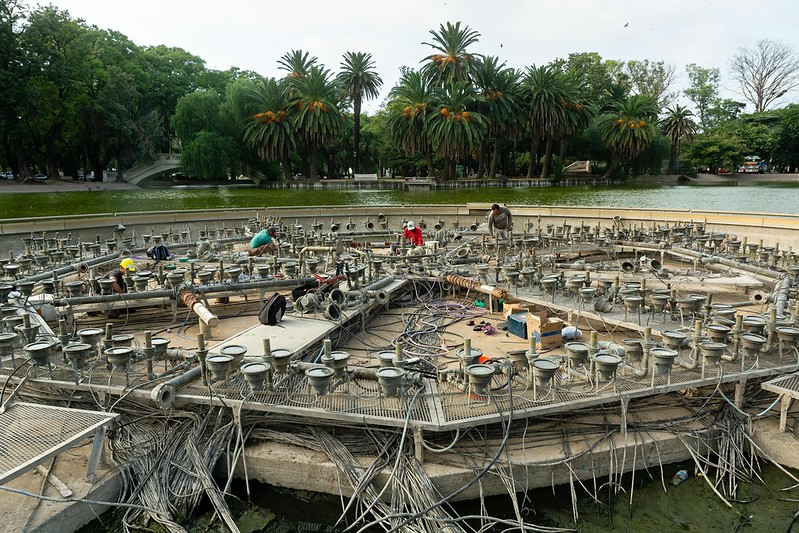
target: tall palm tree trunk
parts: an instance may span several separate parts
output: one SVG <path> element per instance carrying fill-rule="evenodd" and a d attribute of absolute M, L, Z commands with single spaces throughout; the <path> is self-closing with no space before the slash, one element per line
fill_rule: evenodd
<path fill-rule="evenodd" d="M 668 164 L 667 173 L 669 175 L 673 175 L 675 171 L 675 166 L 678 150 L 679 139 L 672 140 L 671 146 Z"/>
<path fill-rule="evenodd" d="M 620 165 L 621 159 L 614 155 L 611 159 L 611 163 L 605 173 L 601 179 L 609 179 L 616 170 Z"/>
<path fill-rule="evenodd" d="M 360 172 L 360 126 L 361 104 L 361 97 L 359 93 L 354 100 L 354 146 L 353 153 L 354 151 L 353 172 L 357 174 Z"/>
<path fill-rule="evenodd" d="M 486 164 L 488 149 L 489 137 L 487 134 L 480 145 L 479 151 L 477 177 L 479 178 L 483 178 L 485 173 Z"/>
<path fill-rule="evenodd" d="M 282 177 L 284 183 L 288 183 L 291 179 L 291 166 L 288 147 L 285 145 L 281 151 L 281 159 Z"/>
<path fill-rule="evenodd" d="M 499 156 L 501 141 L 501 135 L 497 134 L 492 155 L 489 173 L 488 178 L 492 179 L 496 178 Z"/>
<path fill-rule="evenodd" d="M 528 179 L 532 179 L 534 177 L 537 170 L 537 162 L 538 158 L 537 154 L 540 141 L 537 135 L 533 134 L 531 141 L 530 150 L 530 158 L 528 166 L 527 177 Z"/>
<path fill-rule="evenodd" d="M 309 182 L 314 184 L 317 180 L 317 158 L 318 152 L 316 144 L 312 141 L 309 145 Z"/>
<path fill-rule="evenodd" d="M 545 146 L 545 152 L 542 169 L 541 176 L 542 179 L 548 179 L 550 174 L 551 160 L 552 153 L 553 149 L 553 140 L 551 136 L 547 138 Z"/>
<path fill-rule="evenodd" d="M 433 161 L 433 156 L 432 151 L 428 148 L 425 152 L 425 157 L 427 165 L 427 177 L 434 177 L 435 175 Z"/>

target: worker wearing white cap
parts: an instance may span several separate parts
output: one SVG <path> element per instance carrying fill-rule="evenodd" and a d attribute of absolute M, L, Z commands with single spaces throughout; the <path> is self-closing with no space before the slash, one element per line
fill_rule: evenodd
<path fill-rule="evenodd" d="M 406 240 L 408 244 L 417 246 L 421 246 L 423 243 L 423 236 L 421 228 L 417 227 L 413 221 L 408 221 L 405 226 L 405 228 L 403 231 L 403 236 Z"/>

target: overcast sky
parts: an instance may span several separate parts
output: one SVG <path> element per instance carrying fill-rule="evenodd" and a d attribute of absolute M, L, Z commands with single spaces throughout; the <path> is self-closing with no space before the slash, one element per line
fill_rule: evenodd
<path fill-rule="evenodd" d="M 285 1 L 231 0 L 219 1 L 197 0 L 52 0 L 53 4 L 88 23 L 125 34 L 138 45 L 167 45 L 181 48 L 204 59 L 208 67 L 223 70 L 235 66 L 267 76 L 280 76 L 276 63 L 283 54 L 294 49 L 306 50 L 332 71 L 339 71 L 342 54 L 348 51 L 362 51 L 371 53 L 384 83 L 381 100 L 398 79 L 400 66 L 418 67 L 420 60 L 431 53 L 431 48 L 420 43 L 431 41 L 430 31 L 446 21 L 461 22 L 480 33 L 479 42 L 470 48 L 472 52 L 499 56 L 514 68 L 544 64 L 573 52 L 597 52 L 605 59 L 629 60 L 634 59 L 662 60 L 677 67 L 679 90 L 687 83 L 684 67 L 689 63 L 722 69 L 722 96 L 740 99 L 728 72 L 728 64 L 739 47 L 753 47 L 759 39 L 779 40 L 799 51 L 799 33 L 797 29 L 798 0 L 478 0 L 347 0 L 335 1 L 291 0 Z M 793 91 L 787 101 L 799 101 L 799 93 Z M 374 109 L 380 101 L 372 101 L 367 109 Z"/>

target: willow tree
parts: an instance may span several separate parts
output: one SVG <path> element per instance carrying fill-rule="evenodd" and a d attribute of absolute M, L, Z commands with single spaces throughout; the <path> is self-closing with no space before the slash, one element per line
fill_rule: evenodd
<path fill-rule="evenodd" d="M 337 81 L 346 93 L 348 98 L 352 100 L 354 124 L 353 169 L 357 174 L 360 164 L 360 124 L 362 100 L 377 98 L 383 82 L 374 69 L 374 65 L 371 54 L 360 52 L 346 52 L 341 65 L 342 70 L 337 77 Z"/>

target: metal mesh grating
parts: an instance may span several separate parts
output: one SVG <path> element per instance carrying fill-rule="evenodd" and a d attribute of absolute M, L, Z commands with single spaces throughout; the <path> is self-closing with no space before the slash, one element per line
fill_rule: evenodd
<path fill-rule="evenodd" d="M 380 395 L 378 382 L 357 380 L 339 385 L 334 392 L 320 397 L 310 388 L 302 375 L 291 375 L 276 392 L 251 392 L 240 374 L 235 373 L 227 381 L 213 383 L 213 396 L 235 401 L 244 401 L 243 409 L 278 412 L 287 415 L 306 416 L 320 420 L 357 424 L 365 421 L 378 425 L 400 427 L 406 420 L 434 430 L 443 430 L 477 424 L 498 422 L 511 409 L 509 394 L 501 389 L 507 377 L 499 374 L 494 376 L 491 393 L 483 397 L 454 384 L 426 381 L 425 389 L 411 406 L 412 389 L 399 398 L 388 398 Z M 653 388 L 651 376 L 639 377 L 619 371 L 615 382 L 595 388 L 578 379 L 567 380 L 565 371 L 561 370 L 556 380 L 554 390 L 535 391 L 521 380 L 514 382 L 512 410 L 519 416 L 536 416 L 618 402 L 621 395 L 636 397 L 660 394 L 665 392 L 749 378 L 774 376 L 794 368 L 797 360 L 779 354 L 761 355 L 757 361 L 746 356 L 743 367 L 740 360 L 706 368 L 705 379 L 701 380 L 701 367 L 691 370 L 674 365 L 670 376 L 656 376 Z M 147 383 L 146 362 L 140 361 L 132 364 L 127 374 L 119 370 L 109 372 L 104 361 L 96 360 L 83 370 L 79 385 L 75 385 L 75 376 L 70 366 L 58 362 L 50 369 L 43 367 L 35 368 L 30 372 L 37 378 L 64 388 L 101 389 L 111 386 L 115 394 L 134 387 L 136 396 L 149 400 L 149 391 L 158 383 Z M 178 394 L 188 402 L 208 403 L 209 389 L 198 379 L 179 388 Z M 780 377 L 785 387 L 799 392 L 799 376 Z M 171 362 L 158 361 L 154 364 L 156 373 L 162 373 Z"/>
<path fill-rule="evenodd" d="M 38 464 L 54 453 L 91 436 L 97 427 L 110 423 L 117 415 L 112 414 L 25 403 L 18 403 L 10 406 L 4 413 L 0 414 L 0 480 L 6 481 L 22 471 Z"/>

